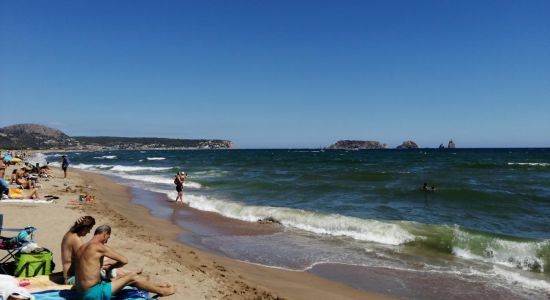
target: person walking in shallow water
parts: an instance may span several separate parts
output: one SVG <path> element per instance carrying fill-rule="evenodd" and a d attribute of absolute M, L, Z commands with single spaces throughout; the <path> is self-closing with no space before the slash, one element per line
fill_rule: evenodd
<path fill-rule="evenodd" d="M 177 174 L 176 175 L 174 181 L 174 182 L 176 186 L 176 190 L 178 194 L 176 198 L 175 202 L 178 202 L 178 198 L 183 204 L 183 186 L 186 176 L 185 172 L 181 172 Z"/>
<path fill-rule="evenodd" d="M 68 177 L 67 176 L 67 170 L 69 165 L 69 161 L 66 155 L 62 155 L 62 168 L 64 172 L 64 178 Z"/>

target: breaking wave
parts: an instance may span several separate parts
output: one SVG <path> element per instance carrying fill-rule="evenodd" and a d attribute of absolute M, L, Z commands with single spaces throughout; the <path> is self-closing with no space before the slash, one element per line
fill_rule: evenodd
<path fill-rule="evenodd" d="M 508 162 L 507 165 L 511 165 L 526 166 L 537 166 L 546 167 L 550 166 L 550 163 L 540 162 Z"/>
<path fill-rule="evenodd" d="M 155 167 L 135 166 L 129 166 L 115 165 L 109 170 L 112 171 L 125 172 L 146 171 L 166 171 L 172 169 L 172 167 Z"/>
<path fill-rule="evenodd" d="M 94 157 L 96 159 L 115 159 L 118 157 L 115 155 L 106 155 L 102 156 Z"/>
<path fill-rule="evenodd" d="M 269 217 L 281 222 L 282 225 L 320 234 L 339 236 L 347 236 L 359 240 L 391 245 L 398 245 L 413 241 L 415 237 L 402 227 L 399 222 L 393 222 L 363 219 L 335 214 L 324 214 L 298 209 L 280 207 L 258 206 L 250 206 L 239 203 L 210 198 L 200 195 L 186 195 L 183 200 L 188 203 L 190 207 L 204 211 L 215 212 L 227 217 L 252 222 Z"/>

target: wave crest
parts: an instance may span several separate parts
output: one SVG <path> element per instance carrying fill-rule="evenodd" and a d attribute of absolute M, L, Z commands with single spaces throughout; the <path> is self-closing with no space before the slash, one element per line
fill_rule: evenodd
<path fill-rule="evenodd" d="M 96 159 L 115 159 L 118 157 L 115 155 L 106 155 L 102 156 L 94 157 Z"/>
<path fill-rule="evenodd" d="M 172 169 L 172 167 L 155 167 L 135 166 L 131 166 L 115 165 L 110 169 L 111 171 L 124 172 L 146 171 L 164 171 Z"/>
<path fill-rule="evenodd" d="M 540 162 L 508 162 L 507 165 L 527 166 L 537 166 L 546 167 L 550 166 L 550 163 Z"/>
<path fill-rule="evenodd" d="M 319 234 L 323 234 L 337 236 L 347 236 L 359 240 L 391 245 L 399 245 L 412 241 L 415 237 L 397 223 L 374 220 L 363 219 L 335 214 L 324 214 L 298 209 L 278 207 L 260 206 L 253 206 L 195 195 L 186 195 L 183 200 L 188 203 L 190 207 L 205 211 L 215 212 L 227 217 L 251 222 L 270 217 L 276 219 L 284 225 Z"/>

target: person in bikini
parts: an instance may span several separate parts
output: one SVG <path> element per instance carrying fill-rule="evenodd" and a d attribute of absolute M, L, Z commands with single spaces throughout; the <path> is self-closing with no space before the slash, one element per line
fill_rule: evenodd
<path fill-rule="evenodd" d="M 109 281 L 102 280 L 101 275 L 101 269 L 104 258 L 109 258 L 117 262 L 111 266 L 111 269 L 122 267 L 128 263 L 128 259 L 124 256 L 116 252 L 106 245 L 111 235 L 111 228 L 107 225 L 102 225 L 95 229 L 93 238 L 78 249 L 76 255 L 76 282 L 75 287 L 79 294 L 79 299 L 87 300 L 110 299 L 112 295 L 128 285 L 163 296 L 171 295 L 175 293 L 175 287 L 169 283 L 154 283 L 149 281 L 138 273 L 134 272 L 119 276 Z"/>
<path fill-rule="evenodd" d="M 174 180 L 174 184 L 176 185 L 176 190 L 178 194 L 176 198 L 175 202 L 178 202 L 178 198 L 183 204 L 183 185 L 186 178 L 187 177 L 185 172 L 181 172 L 177 173 Z"/>

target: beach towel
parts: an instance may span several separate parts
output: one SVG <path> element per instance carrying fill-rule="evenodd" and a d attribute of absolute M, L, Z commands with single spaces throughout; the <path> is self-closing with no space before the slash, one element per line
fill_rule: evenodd
<path fill-rule="evenodd" d="M 36 204 L 49 204 L 54 203 L 54 199 L 2 199 L 1 201 L 0 199 L 0 203 L 17 203 Z"/>
<path fill-rule="evenodd" d="M 8 193 L 9 198 L 23 198 L 23 189 L 21 189 L 13 187 L 9 187 L 9 195 Z"/>
<path fill-rule="evenodd" d="M 78 299 L 78 293 L 73 290 L 48 290 L 32 293 L 36 300 L 74 300 Z M 148 292 L 139 290 L 133 287 L 125 287 L 110 299 L 113 300 L 153 300 L 156 298 L 150 298 Z"/>

